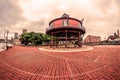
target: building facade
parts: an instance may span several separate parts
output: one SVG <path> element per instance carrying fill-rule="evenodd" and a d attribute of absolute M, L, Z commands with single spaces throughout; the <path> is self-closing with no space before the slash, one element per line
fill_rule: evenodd
<path fill-rule="evenodd" d="M 100 43 L 101 41 L 101 37 L 99 36 L 88 35 L 84 40 L 85 45 L 86 44 L 93 43 Z"/>
<path fill-rule="evenodd" d="M 64 43 L 65 47 L 68 47 L 68 44 L 73 41 L 75 43 L 73 44 L 78 44 L 79 47 L 83 46 L 82 45 L 82 41 L 81 41 L 83 37 L 83 36 L 85 33 L 86 32 L 82 22 L 83 22 L 83 18 L 82 20 L 79 20 L 75 18 L 69 17 L 69 15 L 67 14 L 63 14 L 62 17 L 54 19 L 55 20 L 50 21 L 49 26 L 46 30 L 46 33 L 52 36 L 53 38 L 53 36 L 57 37 L 57 41 L 56 41 L 58 43 L 55 43 L 55 42 L 51 37 L 50 45 L 52 46 L 55 45 L 59 46 L 60 43 Z"/>
<path fill-rule="evenodd" d="M 26 33 L 27 33 L 27 29 L 23 29 L 23 34 Z"/>
<path fill-rule="evenodd" d="M 14 39 L 18 39 L 18 34 L 19 33 L 15 32 L 14 37 Z"/>

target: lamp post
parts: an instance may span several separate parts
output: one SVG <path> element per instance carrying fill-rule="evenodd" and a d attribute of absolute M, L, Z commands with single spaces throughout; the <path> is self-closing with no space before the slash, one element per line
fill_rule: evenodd
<path fill-rule="evenodd" d="M 8 36 L 9 30 L 7 30 L 6 41 L 6 50 L 8 50 Z"/>
<path fill-rule="evenodd" d="M 6 29 L 4 29 L 4 48 L 6 48 Z"/>

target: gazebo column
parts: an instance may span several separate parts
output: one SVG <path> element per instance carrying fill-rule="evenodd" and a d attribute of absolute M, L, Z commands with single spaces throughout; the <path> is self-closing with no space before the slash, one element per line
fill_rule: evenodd
<path fill-rule="evenodd" d="M 67 30 L 65 30 L 65 47 L 67 47 Z"/>
<path fill-rule="evenodd" d="M 50 43 L 50 47 L 53 48 L 53 32 L 50 34 L 52 35 Z"/>
<path fill-rule="evenodd" d="M 56 40 L 56 47 L 58 47 L 59 43 L 58 37 Z"/>
<path fill-rule="evenodd" d="M 80 43 L 80 30 L 78 33 L 78 40 Z"/>
<path fill-rule="evenodd" d="M 79 30 L 78 35 L 78 46 L 81 47 L 82 47 L 81 38 L 81 34 Z"/>

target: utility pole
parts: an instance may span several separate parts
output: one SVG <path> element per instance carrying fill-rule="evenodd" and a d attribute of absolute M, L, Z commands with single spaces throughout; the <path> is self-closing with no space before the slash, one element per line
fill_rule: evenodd
<path fill-rule="evenodd" d="M 6 32 L 6 29 L 4 29 L 4 50 L 6 47 L 6 43 L 5 45 L 6 41 L 6 34 L 5 36 Z"/>
<path fill-rule="evenodd" d="M 7 30 L 6 41 L 6 50 L 8 50 L 8 36 L 9 30 Z"/>

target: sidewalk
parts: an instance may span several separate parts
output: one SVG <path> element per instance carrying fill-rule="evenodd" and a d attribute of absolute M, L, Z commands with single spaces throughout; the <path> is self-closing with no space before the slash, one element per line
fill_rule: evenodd
<path fill-rule="evenodd" d="M 0 51 L 3 51 L 5 48 L 5 43 L 0 43 Z"/>
<path fill-rule="evenodd" d="M 76 48 L 53 48 L 47 47 L 39 48 L 39 50 L 51 52 L 77 52 L 86 51 L 93 50 L 93 47 L 89 46 L 82 46 L 84 47 Z"/>

